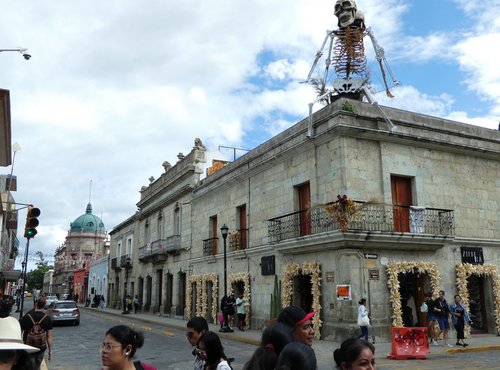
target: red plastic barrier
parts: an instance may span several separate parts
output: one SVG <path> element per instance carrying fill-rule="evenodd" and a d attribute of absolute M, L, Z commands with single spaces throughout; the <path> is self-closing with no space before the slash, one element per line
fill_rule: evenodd
<path fill-rule="evenodd" d="M 428 339 L 427 328 L 423 327 L 392 327 L 391 335 L 392 351 L 386 358 L 393 359 L 426 359 L 426 354 L 430 353 L 429 348 L 429 343 Z"/>

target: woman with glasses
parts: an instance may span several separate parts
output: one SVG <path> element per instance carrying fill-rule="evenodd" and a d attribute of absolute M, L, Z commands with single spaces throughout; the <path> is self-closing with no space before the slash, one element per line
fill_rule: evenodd
<path fill-rule="evenodd" d="M 198 345 L 199 351 L 199 355 L 205 362 L 204 370 L 232 370 L 228 362 L 220 339 L 217 334 L 211 331 L 207 331 L 200 339 Z"/>
<path fill-rule="evenodd" d="M 144 343 L 144 336 L 142 332 L 136 331 L 125 325 L 118 325 L 111 328 L 107 331 L 103 342 L 101 346 L 103 370 L 157 370 L 156 366 L 145 364 L 139 361 L 134 361 L 133 358 L 137 349 L 142 347 Z"/>

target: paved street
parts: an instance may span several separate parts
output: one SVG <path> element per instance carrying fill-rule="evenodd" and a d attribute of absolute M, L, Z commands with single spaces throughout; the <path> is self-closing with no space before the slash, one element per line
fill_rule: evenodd
<path fill-rule="evenodd" d="M 114 325 L 121 324 L 132 326 L 144 332 L 146 338 L 144 347 L 138 350 L 137 357 L 142 360 L 156 365 L 159 370 L 192 370 L 192 358 L 184 333 L 185 321 L 147 314 L 131 315 L 121 315 L 120 311 L 108 309 L 101 311 L 93 309 L 81 308 L 81 326 L 58 326 L 54 327 L 55 349 L 53 362 L 47 363 L 48 370 L 95 370 L 101 367 L 100 352 L 99 348 L 107 329 Z M 444 347 L 431 347 L 431 353 L 426 360 L 390 360 L 385 357 L 390 351 L 390 343 L 376 343 L 376 360 L 378 370 L 407 369 L 437 370 L 450 369 L 500 369 L 499 359 L 500 355 L 500 337 L 488 336 L 475 336 L 468 342 L 472 345 L 465 351 L 455 348 L 447 351 Z M 232 368 L 239 370 L 250 357 L 260 336 L 260 331 L 249 330 L 243 333 L 237 332 L 221 336 L 227 355 L 236 358 Z M 334 370 L 332 355 L 333 351 L 340 344 L 323 340 L 315 342 L 314 347 L 318 361 L 318 370 Z M 32 308 L 32 302 L 26 301 L 25 312 Z M 217 326 L 211 326 L 211 330 L 217 330 Z"/>
<path fill-rule="evenodd" d="M 137 351 L 136 357 L 146 362 L 152 363 L 160 369 L 185 370 L 192 370 L 192 357 L 190 353 L 190 348 L 185 338 L 184 331 L 155 324 L 148 324 L 140 321 L 134 320 L 133 315 L 125 316 L 110 316 L 96 310 L 82 310 L 81 326 L 56 326 L 54 330 L 55 346 L 54 359 L 47 365 L 50 370 L 94 370 L 101 365 L 100 351 L 99 349 L 107 329 L 118 324 L 125 324 L 143 331 L 146 339 L 144 347 Z M 223 339 L 223 344 L 229 357 L 235 357 L 234 370 L 240 369 L 244 363 L 252 354 L 255 346 L 235 341 Z"/>

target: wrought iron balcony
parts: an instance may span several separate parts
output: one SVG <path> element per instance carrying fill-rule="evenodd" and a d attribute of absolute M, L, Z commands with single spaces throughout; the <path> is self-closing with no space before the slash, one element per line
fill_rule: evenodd
<path fill-rule="evenodd" d="M 211 238 L 203 240 L 203 256 L 208 256 L 215 255 L 217 254 L 218 244 L 218 238 Z"/>
<path fill-rule="evenodd" d="M 250 229 L 240 229 L 230 232 L 229 231 L 228 237 L 229 247 L 229 251 L 235 251 L 240 250 L 247 249 L 248 245 L 248 230 Z"/>
<path fill-rule="evenodd" d="M 373 204 L 355 201 L 357 212 L 350 217 L 347 227 L 347 231 L 359 231 L 363 232 L 372 231 L 413 233 L 450 236 L 454 234 L 454 210 L 409 206 L 397 206 L 381 204 Z M 310 210 L 294 212 L 268 220 L 268 236 L 271 243 L 313 234 L 341 230 L 343 226 L 340 219 L 329 213 L 325 207 L 318 207 Z"/>
<path fill-rule="evenodd" d="M 166 259 L 168 254 L 178 254 L 181 249 L 181 240 L 180 235 L 174 235 L 164 239 L 160 239 L 149 243 L 144 246 L 139 248 L 139 260 L 144 261 L 151 259 L 157 260 L 162 259 Z"/>
<path fill-rule="evenodd" d="M 111 260 L 111 269 L 116 270 L 114 271 L 119 271 L 121 269 L 120 265 L 119 258 L 114 258 L 112 259 Z"/>
<path fill-rule="evenodd" d="M 124 255 L 120 256 L 120 267 L 123 268 L 128 268 L 132 267 L 133 263 L 133 261 L 130 255 L 128 254 L 126 255 Z M 128 267 L 127 264 L 127 258 L 129 258 L 130 265 Z"/>

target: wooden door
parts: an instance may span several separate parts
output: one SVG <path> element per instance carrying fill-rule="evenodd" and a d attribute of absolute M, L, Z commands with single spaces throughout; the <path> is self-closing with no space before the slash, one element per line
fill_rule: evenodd
<path fill-rule="evenodd" d="M 218 243 L 218 237 L 219 233 L 218 226 L 217 216 L 212 216 L 210 219 L 211 234 L 212 242 L 212 247 L 213 255 L 217 255 Z"/>
<path fill-rule="evenodd" d="M 246 205 L 240 206 L 239 209 L 240 231 L 240 248 L 242 249 L 246 249 L 247 247 L 247 220 L 246 209 Z"/>
<path fill-rule="evenodd" d="M 298 191 L 299 211 L 300 211 L 299 216 L 299 226 L 300 236 L 309 235 L 311 234 L 311 221 L 309 209 L 310 207 L 310 183 L 306 183 L 298 187 Z"/>
<path fill-rule="evenodd" d="M 394 222 L 394 230 L 401 232 L 410 232 L 410 225 L 409 221 L 410 217 L 410 207 L 412 204 L 412 179 L 408 177 L 391 176 L 391 182 L 392 198 Z"/>

